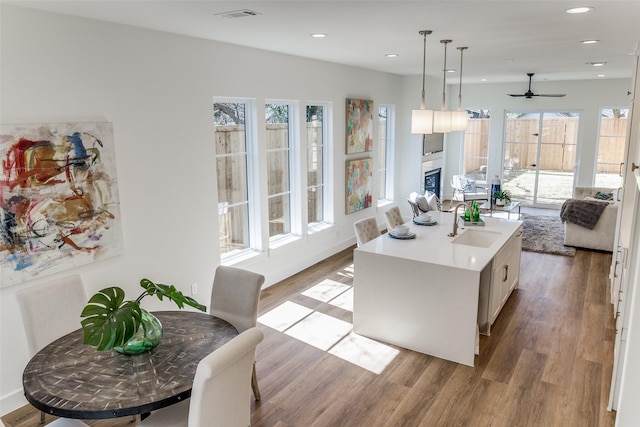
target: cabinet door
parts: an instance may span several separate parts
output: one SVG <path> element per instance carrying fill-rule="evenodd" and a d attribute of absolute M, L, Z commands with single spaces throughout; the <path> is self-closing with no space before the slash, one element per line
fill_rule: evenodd
<path fill-rule="evenodd" d="M 509 287 L 507 296 L 518 286 L 521 261 L 522 245 L 522 237 L 523 231 L 521 227 L 515 234 L 511 240 L 511 253 L 509 257 L 508 263 L 509 267 Z"/>
<path fill-rule="evenodd" d="M 490 313 L 490 322 L 493 324 L 499 313 L 505 300 L 505 291 L 508 287 L 508 266 L 505 261 L 497 266 L 493 271 L 492 286 Z"/>

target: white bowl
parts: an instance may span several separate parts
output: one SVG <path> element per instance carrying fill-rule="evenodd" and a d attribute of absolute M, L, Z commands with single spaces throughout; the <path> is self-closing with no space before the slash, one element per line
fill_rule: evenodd
<path fill-rule="evenodd" d="M 425 213 L 418 215 L 418 220 L 422 222 L 430 222 L 431 220 L 431 215 L 426 213 Z"/>
<path fill-rule="evenodd" d="M 405 225 L 398 225 L 393 231 L 395 232 L 393 233 L 400 236 L 407 235 L 409 232 L 409 227 Z"/>

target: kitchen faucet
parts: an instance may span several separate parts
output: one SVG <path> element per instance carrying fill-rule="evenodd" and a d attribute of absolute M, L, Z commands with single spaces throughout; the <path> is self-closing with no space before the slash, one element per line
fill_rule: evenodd
<path fill-rule="evenodd" d="M 465 202 L 462 202 L 455 206 L 454 215 L 453 228 L 452 233 L 447 234 L 450 237 L 454 237 L 457 235 L 458 223 L 458 214 L 457 214 L 459 206 L 464 206 L 469 211 L 470 215 L 472 215 L 472 211 L 469 205 Z"/>

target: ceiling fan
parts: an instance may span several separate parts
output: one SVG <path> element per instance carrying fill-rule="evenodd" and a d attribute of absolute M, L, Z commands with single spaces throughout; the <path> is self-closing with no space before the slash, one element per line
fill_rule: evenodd
<path fill-rule="evenodd" d="M 532 78 L 534 75 L 534 73 L 527 73 L 527 74 L 529 78 L 529 87 L 527 91 L 523 94 L 509 94 L 510 96 L 515 97 L 524 97 L 528 99 L 538 96 L 545 97 L 563 97 L 566 95 L 564 94 L 536 94 L 532 92 L 531 87 Z"/>

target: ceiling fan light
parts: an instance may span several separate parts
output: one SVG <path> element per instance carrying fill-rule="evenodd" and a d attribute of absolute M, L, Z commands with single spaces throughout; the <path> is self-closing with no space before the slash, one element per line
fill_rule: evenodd
<path fill-rule="evenodd" d="M 433 134 L 433 110 L 419 109 L 421 110 L 412 110 L 411 134 Z"/>
<path fill-rule="evenodd" d="M 451 131 L 466 131 L 468 124 L 468 112 L 464 110 L 452 111 L 451 126 Z"/>
<path fill-rule="evenodd" d="M 452 121 L 453 111 L 445 110 L 437 110 L 433 112 L 433 133 L 447 133 L 452 131 Z"/>

